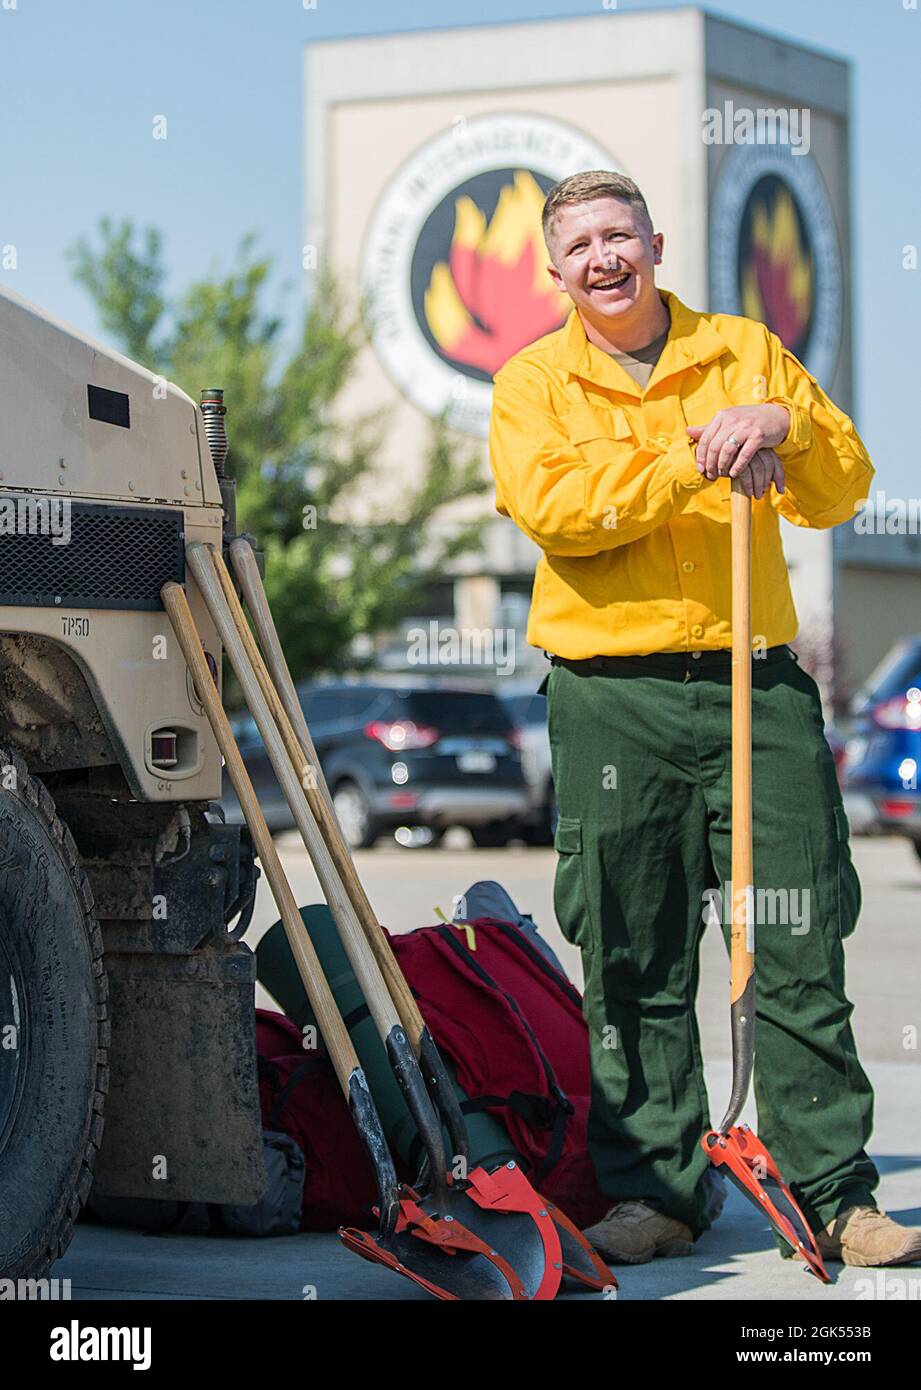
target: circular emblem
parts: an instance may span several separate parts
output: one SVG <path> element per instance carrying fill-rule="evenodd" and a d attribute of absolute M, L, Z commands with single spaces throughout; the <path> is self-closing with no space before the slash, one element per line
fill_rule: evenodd
<path fill-rule="evenodd" d="M 462 119 L 421 147 L 395 174 L 375 208 L 367 234 L 361 276 L 372 340 L 382 363 L 402 392 L 430 418 L 443 415 L 451 427 L 484 438 L 488 430 L 492 376 L 514 353 L 563 324 L 572 307 L 568 296 L 556 289 L 545 269 L 548 258 L 541 230 L 541 207 L 550 188 L 569 174 L 586 168 L 620 169 L 610 153 L 575 128 L 554 119 L 517 113 Z"/>
<path fill-rule="evenodd" d="M 834 214 L 820 171 L 810 154 L 796 155 L 789 146 L 735 146 L 725 157 L 710 211 L 710 300 L 712 311 L 739 314 L 765 323 L 821 383 L 828 385 L 835 374 L 840 347 L 843 316 L 842 266 Z"/>

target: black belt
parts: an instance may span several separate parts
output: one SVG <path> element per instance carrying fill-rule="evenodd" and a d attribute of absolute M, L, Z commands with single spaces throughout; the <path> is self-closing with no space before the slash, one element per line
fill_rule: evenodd
<path fill-rule="evenodd" d="M 695 652 L 657 653 L 646 655 L 602 655 L 584 659 L 574 660 L 548 653 L 552 665 L 560 665 L 582 674 L 623 674 L 640 671 L 682 676 L 686 673 L 708 670 L 727 671 L 731 668 L 731 649 L 722 649 Z M 789 646 L 782 644 L 764 649 L 753 648 L 753 660 L 759 665 L 769 665 L 782 660 L 799 660 Z"/>

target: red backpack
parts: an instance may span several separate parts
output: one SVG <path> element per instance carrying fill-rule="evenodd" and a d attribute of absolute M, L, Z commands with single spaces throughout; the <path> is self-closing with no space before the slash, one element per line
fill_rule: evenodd
<path fill-rule="evenodd" d="M 503 1122 L 533 1185 L 583 1228 L 603 1218 L 611 1203 L 600 1191 L 587 1145 L 587 1123 L 590 1100 L 589 1041 L 579 993 L 514 924 L 485 917 L 467 925 L 431 927 L 391 937 L 391 945 L 438 1046 L 453 1062 L 459 1084 L 469 1098 L 461 1107 L 469 1113 L 485 1109 Z"/>
<path fill-rule="evenodd" d="M 483 1109 L 501 1119 L 533 1185 L 582 1228 L 602 1219 L 611 1204 L 598 1187 L 587 1144 L 590 1079 L 588 1036 L 579 993 L 515 925 L 486 917 L 466 926 L 433 926 L 388 938 L 436 1043 L 455 1068 L 458 1083 L 468 1098 L 461 1108 L 470 1114 Z M 328 1060 L 303 1054 L 301 1031 L 285 1016 L 257 1009 L 257 1046 L 264 1126 L 290 1134 L 304 1151 L 306 1166 L 303 1211 L 304 1230 L 332 1229 L 341 1224 L 368 1225 L 376 1195 L 373 1173 Z M 412 1182 L 412 1175 L 395 1156 L 401 1177 Z"/>
<path fill-rule="evenodd" d="M 305 1155 L 305 1176 L 302 1211 L 302 1230 L 334 1230 L 341 1224 L 366 1226 L 373 1221 L 372 1211 L 377 1195 L 373 1172 L 330 1063 L 322 1056 L 304 1054 L 300 1029 L 282 1014 L 256 1009 L 256 1042 L 261 1107 L 264 1127 L 291 1135 Z"/>

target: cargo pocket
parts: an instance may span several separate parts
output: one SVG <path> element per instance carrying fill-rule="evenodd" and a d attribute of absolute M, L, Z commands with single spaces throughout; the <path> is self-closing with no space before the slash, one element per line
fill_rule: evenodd
<path fill-rule="evenodd" d="M 584 953 L 593 947 L 590 906 L 587 897 L 584 870 L 582 823 L 579 818 L 559 816 L 554 836 L 554 847 L 559 855 L 554 882 L 554 910 L 562 934 L 568 942 L 581 948 Z"/>
<path fill-rule="evenodd" d="M 860 882 L 852 861 L 849 842 L 849 825 L 843 805 L 834 807 L 837 848 L 837 887 L 839 931 L 842 939 L 848 937 L 855 929 L 860 910 L 862 898 Z"/>

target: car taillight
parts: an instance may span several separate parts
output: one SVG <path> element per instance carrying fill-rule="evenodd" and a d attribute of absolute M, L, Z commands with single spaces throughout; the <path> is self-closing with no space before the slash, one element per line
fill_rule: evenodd
<path fill-rule="evenodd" d="M 364 726 L 364 734 L 378 741 L 390 751 L 401 751 L 428 747 L 435 743 L 440 735 L 438 729 L 406 720 L 396 721 L 372 721 Z"/>
<path fill-rule="evenodd" d="M 871 717 L 878 726 L 887 729 L 904 729 L 921 731 L 921 690 L 913 686 L 905 696 L 898 696 L 882 702 L 871 710 Z"/>
<path fill-rule="evenodd" d="M 919 804 L 917 800 L 907 800 L 891 798 L 883 798 L 880 803 L 880 809 L 885 815 L 895 818 L 909 816 L 916 810 Z"/>

